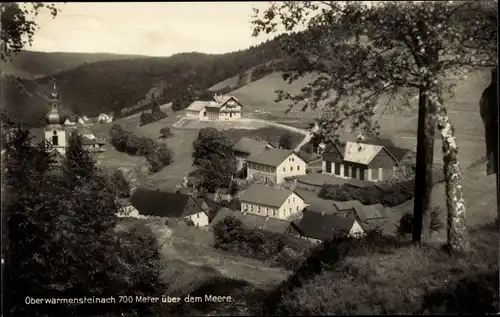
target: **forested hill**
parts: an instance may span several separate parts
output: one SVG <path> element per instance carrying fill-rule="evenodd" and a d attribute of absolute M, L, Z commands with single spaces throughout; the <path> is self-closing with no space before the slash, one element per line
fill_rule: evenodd
<path fill-rule="evenodd" d="M 62 105 L 68 112 L 80 115 L 94 116 L 104 112 L 114 112 L 119 115 L 122 109 L 134 106 L 138 103 L 147 104 L 143 99 L 151 89 L 155 88 L 159 95 L 160 102 L 169 102 L 187 90 L 189 86 L 197 90 L 204 90 L 230 77 L 242 74 L 251 68 L 269 61 L 279 59 L 280 55 L 279 45 L 280 37 L 245 50 L 224 54 L 216 55 L 197 53 L 183 53 L 164 58 L 152 57 L 121 60 L 104 61 L 81 65 L 75 68 L 61 72 L 53 76 L 49 76 L 34 80 L 26 80 L 4 75 L 2 87 L 4 91 L 2 99 L 2 108 L 15 117 L 32 125 L 41 122 L 42 117 L 49 107 L 44 100 L 47 95 L 52 78 L 56 79 L 61 98 Z"/>
<path fill-rule="evenodd" d="M 104 53 L 81 53 L 59 52 L 48 52 L 22 51 L 10 60 L 2 64 L 2 73 L 11 75 L 25 79 L 33 79 L 52 75 L 62 71 L 71 69 L 86 63 L 92 63 L 101 61 L 126 59 L 146 57 L 145 56 L 135 55 L 127 55 Z"/>

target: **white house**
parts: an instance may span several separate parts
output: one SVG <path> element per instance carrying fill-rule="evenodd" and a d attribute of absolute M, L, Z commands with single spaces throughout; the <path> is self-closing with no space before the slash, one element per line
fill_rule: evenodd
<path fill-rule="evenodd" d="M 191 105 L 186 108 L 186 117 L 191 119 L 204 120 L 236 120 L 242 118 L 242 104 L 233 96 L 224 96 L 214 95 L 213 100 L 211 101 L 194 101 Z"/>
<path fill-rule="evenodd" d="M 108 123 L 112 122 L 113 117 L 108 115 L 104 113 L 102 113 L 98 116 L 97 121 L 100 123 Z"/>
<path fill-rule="evenodd" d="M 329 213 L 313 211 L 305 209 L 302 214 L 300 219 L 291 223 L 288 233 L 293 236 L 317 243 L 336 237 L 348 237 L 359 238 L 363 236 L 365 232 L 360 224 L 354 219 Z"/>
<path fill-rule="evenodd" d="M 248 188 L 240 193 L 238 198 L 241 203 L 241 212 L 281 219 L 287 219 L 293 215 L 301 212 L 306 206 L 305 202 L 301 197 L 291 190 L 272 187 L 254 183 Z"/>
<path fill-rule="evenodd" d="M 206 202 L 202 199 L 193 197 L 193 196 L 180 193 L 170 193 L 157 190 L 153 190 L 138 188 L 134 192 L 130 200 L 131 205 L 138 210 L 138 215 L 160 217 L 167 218 L 188 219 L 193 221 L 194 225 L 202 227 L 209 225 L 209 218 L 210 208 Z"/>
<path fill-rule="evenodd" d="M 247 180 L 261 180 L 266 183 L 271 184 L 280 184 L 284 183 L 285 179 L 289 177 L 297 176 L 306 174 L 306 170 L 307 164 L 305 160 L 300 157 L 292 150 L 279 149 L 266 147 L 261 153 L 249 156 L 246 160 L 247 162 Z"/>

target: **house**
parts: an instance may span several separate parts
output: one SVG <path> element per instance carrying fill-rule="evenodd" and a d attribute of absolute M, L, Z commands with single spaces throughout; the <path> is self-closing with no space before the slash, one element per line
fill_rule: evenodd
<path fill-rule="evenodd" d="M 259 215 L 244 213 L 240 211 L 236 211 L 225 208 L 222 208 L 216 215 L 210 224 L 212 227 L 227 217 L 232 216 L 240 220 L 245 228 L 250 229 L 259 229 L 263 231 L 272 233 L 281 234 L 286 234 L 291 222 L 286 220 L 274 218 L 262 215 Z"/>
<path fill-rule="evenodd" d="M 247 180 L 260 180 L 270 184 L 283 184 L 286 178 L 306 174 L 307 163 L 292 150 L 279 149 L 266 147 L 265 150 L 258 154 L 247 157 Z"/>
<path fill-rule="evenodd" d="M 98 123 L 108 123 L 112 122 L 113 118 L 113 116 L 105 114 L 106 113 L 101 113 L 98 117 L 97 119 Z"/>
<path fill-rule="evenodd" d="M 130 200 L 132 206 L 137 209 L 140 215 L 162 217 L 166 218 L 189 219 L 197 226 L 207 226 L 209 222 L 209 217 L 210 209 L 206 202 L 200 198 L 196 198 L 192 196 L 178 193 L 172 193 L 154 190 L 139 188 L 133 194 Z"/>
<path fill-rule="evenodd" d="M 359 223 L 354 219 L 324 212 L 319 212 L 306 209 L 304 210 L 300 219 L 291 223 L 288 233 L 293 236 L 317 243 L 336 237 L 361 237 L 365 232 Z"/>
<path fill-rule="evenodd" d="M 242 109 L 243 105 L 233 96 L 226 96 L 214 95 L 213 100 L 211 101 L 194 101 L 186 110 L 186 117 L 191 119 L 204 120 L 234 120 L 242 118 Z"/>
<path fill-rule="evenodd" d="M 107 143 L 105 141 L 95 138 L 91 139 L 83 138 L 82 143 L 83 143 L 83 147 L 89 151 L 90 152 L 103 152 L 106 150 L 102 147 Z"/>
<path fill-rule="evenodd" d="M 401 173 L 406 174 L 413 171 L 413 169 L 416 163 L 416 156 L 415 152 L 410 149 L 396 146 L 390 139 L 373 139 L 375 140 L 370 140 L 365 143 L 384 146 L 387 151 L 398 161 L 398 166 Z"/>
<path fill-rule="evenodd" d="M 241 211 L 246 213 L 267 216 L 280 219 L 286 219 L 293 215 L 302 211 L 306 206 L 304 200 L 298 195 L 292 191 L 287 189 L 276 188 L 254 183 L 244 191 L 242 191 L 238 197 L 241 203 Z"/>
<path fill-rule="evenodd" d="M 239 171 L 245 167 L 246 159 L 250 156 L 254 155 L 255 156 L 263 152 L 266 148 L 270 148 L 274 147 L 267 142 L 253 139 L 251 138 L 243 137 L 233 145 L 233 150 L 237 163 L 237 170 Z"/>
<path fill-rule="evenodd" d="M 396 177 L 398 168 L 398 160 L 383 146 L 357 142 L 347 141 L 344 146 L 336 144 L 328 146 L 323 154 L 323 173 L 336 176 L 336 177 L 371 181 L 376 182 L 387 180 Z"/>
<path fill-rule="evenodd" d="M 121 205 L 118 213 L 117 214 L 118 217 L 123 218 L 127 217 L 131 218 L 142 219 L 148 218 L 146 216 L 142 215 L 139 214 L 139 212 L 131 203 L 121 199 L 120 201 L 120 205 Z"/>

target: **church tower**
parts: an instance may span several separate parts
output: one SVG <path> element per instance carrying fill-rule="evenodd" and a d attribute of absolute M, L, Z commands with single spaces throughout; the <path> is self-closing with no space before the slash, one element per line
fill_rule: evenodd
<path fill-rule="evenodd" d="M 59 154 L 64 155 L 66 150 L 67 144 L 67 133 L 66 128 L 64 124 L 66 118 L 59 110 L 59 94 L 58 96 L 55 80 L 54 81 L 53 91 L 51 94 L 51 110 L 47 114 L 45 118 L 47 123 L 45 130 L 45 140 L 50 144 L 52 149 L 57 151 Z"/>

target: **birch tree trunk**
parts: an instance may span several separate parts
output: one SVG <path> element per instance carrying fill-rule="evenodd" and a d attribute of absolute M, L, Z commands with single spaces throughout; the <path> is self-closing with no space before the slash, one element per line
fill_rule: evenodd
<path fill-rule="evenodd" d="M 458 158 L 458 149 L 455 132 L 439 93 L 437 94 L 435 90 L 429 94 L 429 102 L 433 103 L 434 107 L 436 108 L 437 124 L 441 135 L 444 167 L 445 178 L 446 182 L 447 222 L 447 244 L 451 252 L 459 252 L 468 251 L 470 244 L 466 222 L 466 210 L 461 181 L 463 181 Z"/>

